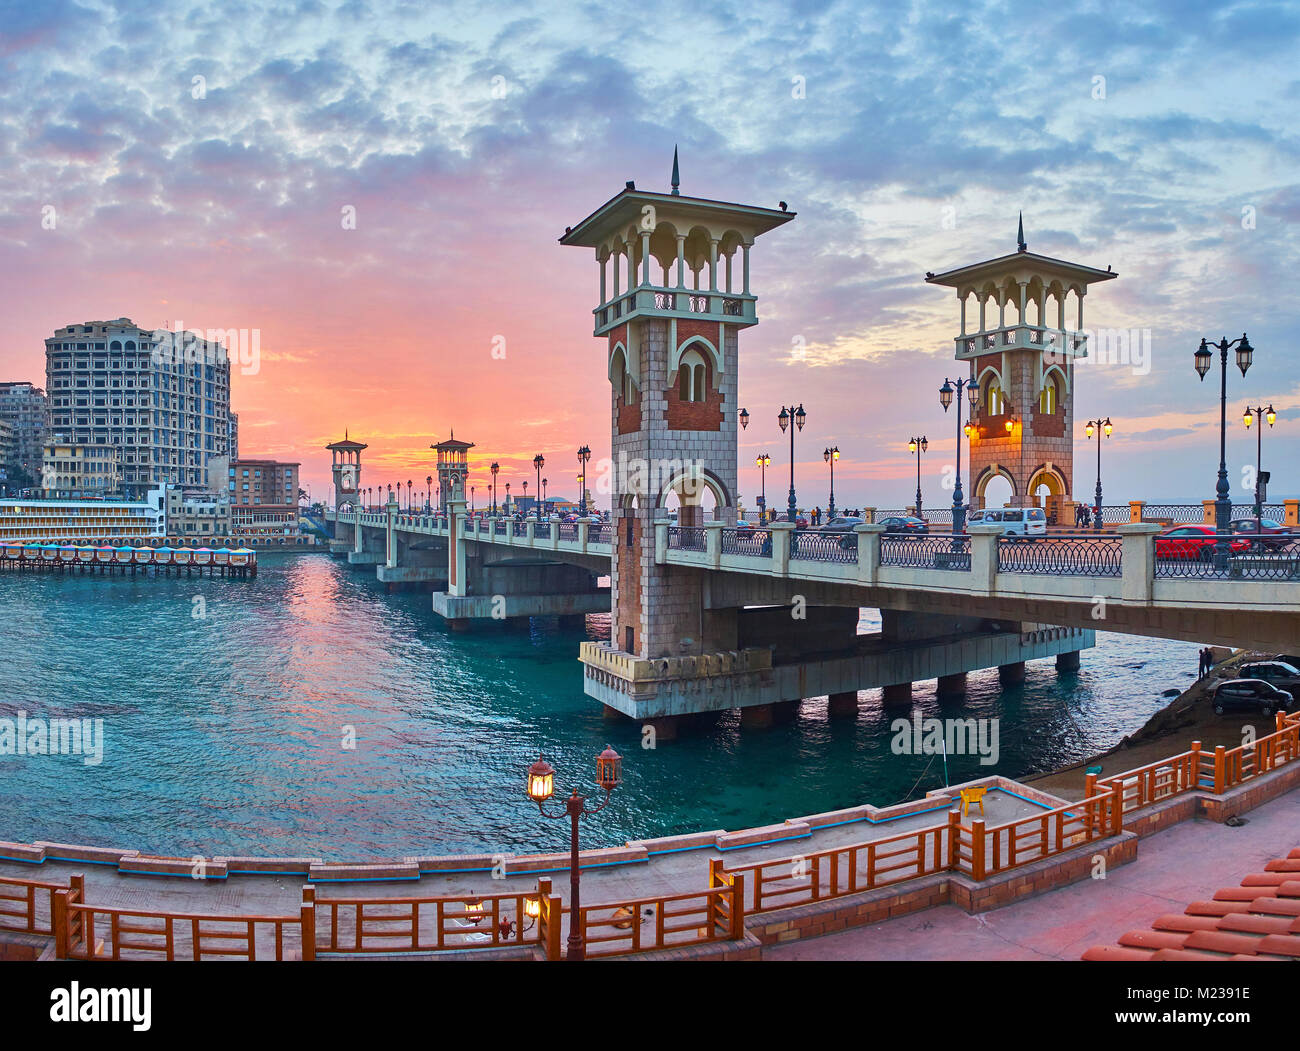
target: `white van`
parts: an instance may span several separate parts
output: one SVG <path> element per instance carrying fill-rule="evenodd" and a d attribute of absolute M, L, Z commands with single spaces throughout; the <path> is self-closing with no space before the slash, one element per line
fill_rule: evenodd
<path fill-rule="evenodd" d="M 1045 535 L 1047 531 L 1045 510 L 1037 507 L 1023 508 L 1010 508 L 971 511 L 967 519 L 968 526 L 981 525 L 999 525 L 1003 536 L 1020 536 Z"/>

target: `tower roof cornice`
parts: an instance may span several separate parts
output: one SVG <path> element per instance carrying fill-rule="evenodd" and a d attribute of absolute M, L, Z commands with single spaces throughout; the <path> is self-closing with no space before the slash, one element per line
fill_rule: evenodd
<path fill-rule="evenodd" d="M 674 194 L 630 189 L 624 189 L 559 238 L 559 243 L 566 246 L 597 247 L 612 233 L 640 222 L 645 204 L 652 205 L 666 218 L 688 214 L 700 221 L 716 220 L 742 224 L 756 235 L 764 233 L 793 219 L 797 213 L 793 211 L 766 208 Z"/>
<path fill-rule="evenodd" d="M 1064 284 L 1080 284 L 1086 287 L 1090 283 L 1113 279 L 1119 274 L 1109 269 L 1103 270 L 1026 251 L 1018 251 L 1006 255 L 957 268 L 938 274 L 926 274 L 926 283 L 956 288 L 969 288 L 990 283 L 997 284 L 1009 277 L 1018 279 L 1023 275 L 1047 280 L 1058 279 Z"/>

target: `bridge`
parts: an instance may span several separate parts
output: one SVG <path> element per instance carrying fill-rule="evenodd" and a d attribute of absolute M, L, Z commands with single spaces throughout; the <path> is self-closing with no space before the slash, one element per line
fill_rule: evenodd
<path fill-rule="evenodd" d="M 631 656 L 606 643 L 582 643 L 586 691 L 614 711 L 670 729 L 675 717 L 751 708 L 751 724 L 780 717 L 781 706 L 808 696 L 830 695 L 836 715 L 855 710 L 857 690 L 884 686 L 887 705 L 908 702 L 911 682 L 938 678 L 943 695 L 960 696 L 966 671 L 997 666 L 1009 682 L 1022 675 L 1024 660 L 1055 656 L 1060 667 L 1073 668 L 1098 629 L 1177 640 L 1291 651 L 1300 634 L 1300 553 L 1238 555 L 1223 569 L 1211 561 L 1158 559 L 1155 544 L 1158 524 L 1121 524 L 1116 534 L 1016 538 L 1000 536 L 996 527 L 973 526 L 969 535 L 900 536 L 866 524 L 845 535 L 804 531 L 782 522 L 763 529 L 741 529 L 718 522 L 680 528 L 663 519 L 654 524 L 654 562 L 691 584 L 699 602 L 678 621 L 681 630 L 728 643 L 659 657 Z M 384 512 L 326 512 L 335 532 L 334 552 L 361 566 L 375 565 L 379 581 L 444 586 L 458 570 L 462 594 L 434 590 L 433 607 L 455 627 L 527 616 L 569 616 L 610 610 L 611 593 L 597 582 L 612 572 L 616 524 L 400 513 L 393 502 Z M 856 635 L 859 608 L 880 608 L 884 629 L 877 635 Z"/>
<path fill-rule="evenodd" d="M 996 666 L 1007 683 L 1023 679 L 1025 660 L 1053 657 L 1064 672 L 1075 668 L 1098 628 L 1155 637 L 1292 651 L 1300 650 L 1300 599 L 1294 553 L 1247 555 L 1211 561 L 1157 558 L 1156 525 L 1135 520 L 1101 536 L 1056 535 L 1030 542 L 997 536 L 998 526 L 966 529 L 960 453 L 966 444 L 973 506 L 983 507 L 989 483 L 1002 478 L 1016 506 L 1041 505 L 1059 522 L 1074 502 L 1073 405 L 1079 363 L 1091 353 L 1083 306 L 1089 288 L 1117 278 L 1114 272 L 1030 252 L 1021 231 L 1015 251 L 925 277 L 927 283 L 957 292 L 956 385 L 945 378 L 939 397 L 959 440 L 950 534 L 900 538 L 870 523 L 844 535 L 797 530 L 792 476 L 788 522 L 746 529 L 738 521 L 738 439 L 750 416 L 738 403 L 739 335 L 760 320 L 751 283 L 752 248 L 796 217 L 794 212 L 681 195 L 675 167 L 671 193 L 638 190 L 631 184 L 563 234 L 559 244 L 591 251 L 599 272 L 592 335 L 601 341 L 610 393 L 612 520 L 600 524 L 478 517 L 467 512 L 468 442 L 437 444 L 438 514 L 402 515 L 390 487 L 386 508 L 362 511 L 361 443 L 334 442 L 334 550 L 391 585 L 434 588 L 433 607 L 455 627 L 522 616 L 610 613 L 611 641 L 581 645 L 585 690 L 609 712 L 654 723 L 661 736 L 735 707 L 750 726 L 788 718 L 801 698 L 827 695 L 832 717 L 856 712 L 859 689 L 882 687 L 885 706 L 910 704 L 912 682 L 937 678 L 941 697 L 960 698 L 968 671 Z M 881 609 L 881 632 L 858 636 L 859 609 Z M 777 417 L 792 439 L 804 423 L 802 405 Z"/>

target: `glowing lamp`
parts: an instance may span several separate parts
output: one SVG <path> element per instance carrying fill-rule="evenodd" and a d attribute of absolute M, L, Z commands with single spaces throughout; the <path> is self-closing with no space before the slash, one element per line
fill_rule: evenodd
<path fill-rule="evenodd" d="M 527 779 L 527 793 L 530 799 L 539 804 L 552 797 L 554 789 L 554 768 L 539 756 L 538 760 L 530 766 Z"/>

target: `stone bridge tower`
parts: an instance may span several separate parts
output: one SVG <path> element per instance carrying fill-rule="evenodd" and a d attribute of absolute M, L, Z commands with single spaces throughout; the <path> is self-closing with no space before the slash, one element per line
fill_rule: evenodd
<path fill-rule="evenodd" d="M 1020 222 L 1016 252 L 938 274 L 927 273 L 926 282 L 956 289 L 960 307 L 960 330 L 955 340 L 957 361 L 970 363 L 972 379 L 978 384 L 979 400 L 972 414 L 969 503 L 973 507 L 984 507 L 988 483 L 1001 475 L 1012 487 L 1012 503 L 1045 505 L 1061 524 L 1073 524 L 1065 510 L 1073 495 L 1073 397 L 1078 362 L 1088 356 L 1089 342 L 1083 319 L 1083 300 L 1089 284 L 1114 279 L 1118 274 L 1029 252 Z"/>
<path fill-rule="evenodd" d="M 633 182 L 560 238 L 560 244 L 593 250 L 600 274 L 593 335 L 603 339 L 611 392 L 613 541 L 612 649 L 642 661 L 735 647 L 734 628 L 713 630 L 701 614 L 700 579 L 655 564 L 655 519 L 666 517 L 670 494 L 678 496 L 680 526 L 704 526 L 705 492 L 712 493 L 715 520 L 734 525 L 736 519 L 738 334 L 757 323 L 756 300 L 750 288 L 750 252 L 757 236 L 791 221 L 794 212 L 680 195 L 676 153 L 670 193 L 637 190 Z"/>
<path fill-rule="evenodd" d="M 332 452 L 332 477 L 336 509 L 343 509 L 348 505 L 355 506 L 359 498 L 361 474 L 361 453 L 368 445 L 349 440 L 345 430 L 345 439 L 326 446 Z"/>

